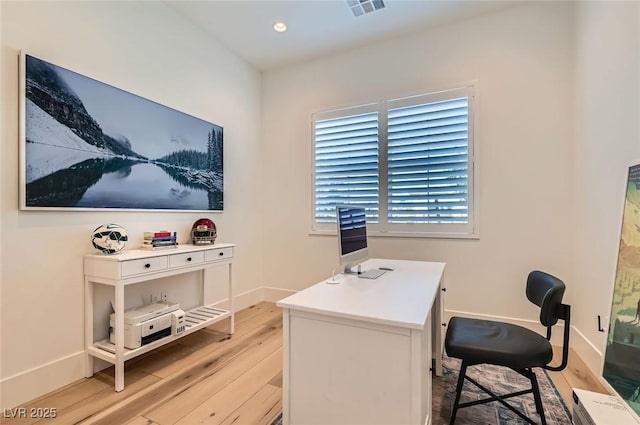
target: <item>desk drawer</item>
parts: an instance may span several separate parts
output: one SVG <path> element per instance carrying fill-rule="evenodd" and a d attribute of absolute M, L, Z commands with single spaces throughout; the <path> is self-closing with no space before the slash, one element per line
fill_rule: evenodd
<path fill-rule="evenodd" d="M 159 257 L 154 257 L 136 260 L 124 261 L 122 262 L 121 271 L 123 277 L 147 273 L 159 271 L 167 269 L 168 263 L 168 256 L 161 256 Z"/>
<path fill-rule="evenodd" d="M 188 253 L 174 254 L 169 256 L 169 268 L 174 268 L 203 263 L 204 259 L 204 252 L 200 251 L 198 252 L 192 252 Z"/>
<path fill-rule="evenodd" d="M 218 260 L 229 259 L 233 257 L 233 247 L 226 247 L 228 248 L 223 248 L 207 250 L 205 252 L 205 262 L 215 261 Z"/>

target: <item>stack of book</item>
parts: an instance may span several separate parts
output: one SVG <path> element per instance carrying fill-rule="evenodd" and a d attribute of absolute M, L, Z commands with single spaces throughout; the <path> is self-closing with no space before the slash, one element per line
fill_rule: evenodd
<path fill-rule="evenodd" d="M 143 243 L 141 248 L 146 249 L 153 250 L 171 248 L 176 248 L 178 245 L 176 232 L 172 232 L 163 230 L 162 231 L 148 232 L 144 232 L 144 238 Z"/>

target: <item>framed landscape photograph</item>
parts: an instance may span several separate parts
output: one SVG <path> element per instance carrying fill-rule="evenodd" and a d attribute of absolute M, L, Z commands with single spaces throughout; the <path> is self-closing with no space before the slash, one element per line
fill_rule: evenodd
<path fill-rule="evenodd" d="M 20 128 L 21 132 L 20 161 L 20 209 L 85 210 L 101 209 L 210 211 L 223 209 L 223 127 L 157 103 L 21 52 L 20 57 Z"/>

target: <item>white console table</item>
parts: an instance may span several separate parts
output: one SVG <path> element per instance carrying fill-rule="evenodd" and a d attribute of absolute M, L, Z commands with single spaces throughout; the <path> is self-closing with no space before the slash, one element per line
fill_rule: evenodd
<path fill-rule="evenodd" d="M 183 336 L 187 335 L 218 321 L 229 318 L 230 326 L 229 333 L 233 335 L 234 329 L 232 271 L 233 244 L 216 243 L 212 245 L 181 245 L 176 248 L 159 250 L 128 250 L 116 255 L 93 254 L 84 256 L 85 289 L 85 344 L 86 348 L 85 377 L 91 377 L 94 371 L 93 358 L 97 357 L 115 365 L 115 390 L 119 392 L 124 389 L 124 362 Z M 201 271 L 202 292 L 202 303 L 208 299 L 206 285 L 204 285 L 204 273 L 206 269 L 228 264 L 229 272 L 228 286 L 229 302 L 229 309 L 225 310 L 214 306 L 200 306 L 185 312 L 186 320 L 186 330 L 178 335 L 171 335 L 134 349 L 124 348 L 124 308 L 125 290 L 126 286 L 161 278 L 196 271 Z M 100 341 L 94 340 L 93 325 L 94 318 L 93 297 L 95 283 L 114 287 L 115 331 L 115 344 L 111 344 L 108 339 Z"/>
<path fill-rule="evenodd" d="M 425 425 L 431 424 L 431 388 L 432 354 L 436 374 L 441 374 L 442 350 L 442 298 L 444 263 L 379 259 L 371 259 L 364 263 L 364 269 L 386 267 L 395 269 L 373 280 L 347 275 L 336 285 L 324 281 L 283 299 L 276 304 L 283 309 L 283 425 L 385 425 L 392 424 Z"/>

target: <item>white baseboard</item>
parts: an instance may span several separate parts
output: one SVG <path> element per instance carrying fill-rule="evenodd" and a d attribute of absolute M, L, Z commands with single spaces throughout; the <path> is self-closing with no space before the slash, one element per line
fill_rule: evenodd
<path fill-rule="evenodd" d="M 299 291 L 276 288 L 268 287 L 263 287 L 263 301 L 276 302 L 286 297 L 294 294 Z"/>
<path fill-rule="evenodd" d="M 298 292 L 294 290 L 291 290 L 267 287 L 261 287 L 234 296 L 234 309 L 237 311 L 251 306 L 264 301 L 272 302 L 276 302 L 283 298 Z M 213 305 L 220 308 L 228 308 L 228 300 L 223 300 Z"/>
<path fill-rule="evenodd" d="M 35 368 L 5 378 L 0 381 L 2 397 L 0 408 L 5 409 L 16 407 L 23 403 L 27 402 L 78 380 L 84 378 L 84 350 L 70 355 Z"/>
<path fill-rule="evenodd" d="M 84 379 L 84 352 L 82 351 L 37 367 L 0 380 L 0 393 L 2 397 L 0 401 L 0 409 L 19 407 L 23 404 L 35 399 L 80 379 Z M 275 302 L 297 291 L 265 287 L 261 287 L 234 296 L 234 307 L 236 311 L 249 307 L 263 301 Z M 102 363 L 96 360 L 96 370 L 109 366 L 106 362 Z M 215 304 L 222 308 L 228 308 L 228 299 Z"/>
<path fill-rule="evenodd" d="M 0 380 L 2 398 L 0 402 L 0 408 L 13 408 L 71 383 L 84 377 L 84 352 L 78 352 L 63 358 Z M 261 287 L 234 296 L 234 310 L 240 310 L 263 301 L 275 302 L 298 291 L 269 287 Z M 572 327 L 571 346 L 596 376 L 600 376 L 603 354 L 596 349 L 579 331 Z M 545 330 L 538 321 L 515 319 L 506 317 L 486 315 L 450 310 L 444 310 L 444 319 L 447 323 L 452 316 L 459 316 L 509 322 L 514 323 L 543 334 Z M 552 338 L 552 343 L 560 345 L 563 329 L 561 323 L 555 331 Z M 228 299 L 216 304 L 222 308 L 228 308 Z"/>
<path fill-rule="evenodd" d="M 234 296 L 234 310 L 237 311 L 251 306 L 263 301 L 262 296 L 262 287 L 261 287 Z M 228 309 L 228 299 L 225 299 L 214 304 L 214 306 L 225 309 Z"/>
<path fill-rule="evenodd" d="M 599 378 L 602 376 L 602 371 L 604 356 L 604 354 L 593 345 L 579 330 L 572 326 L 571 342 L 571 346 L 595 376 Z"/>

